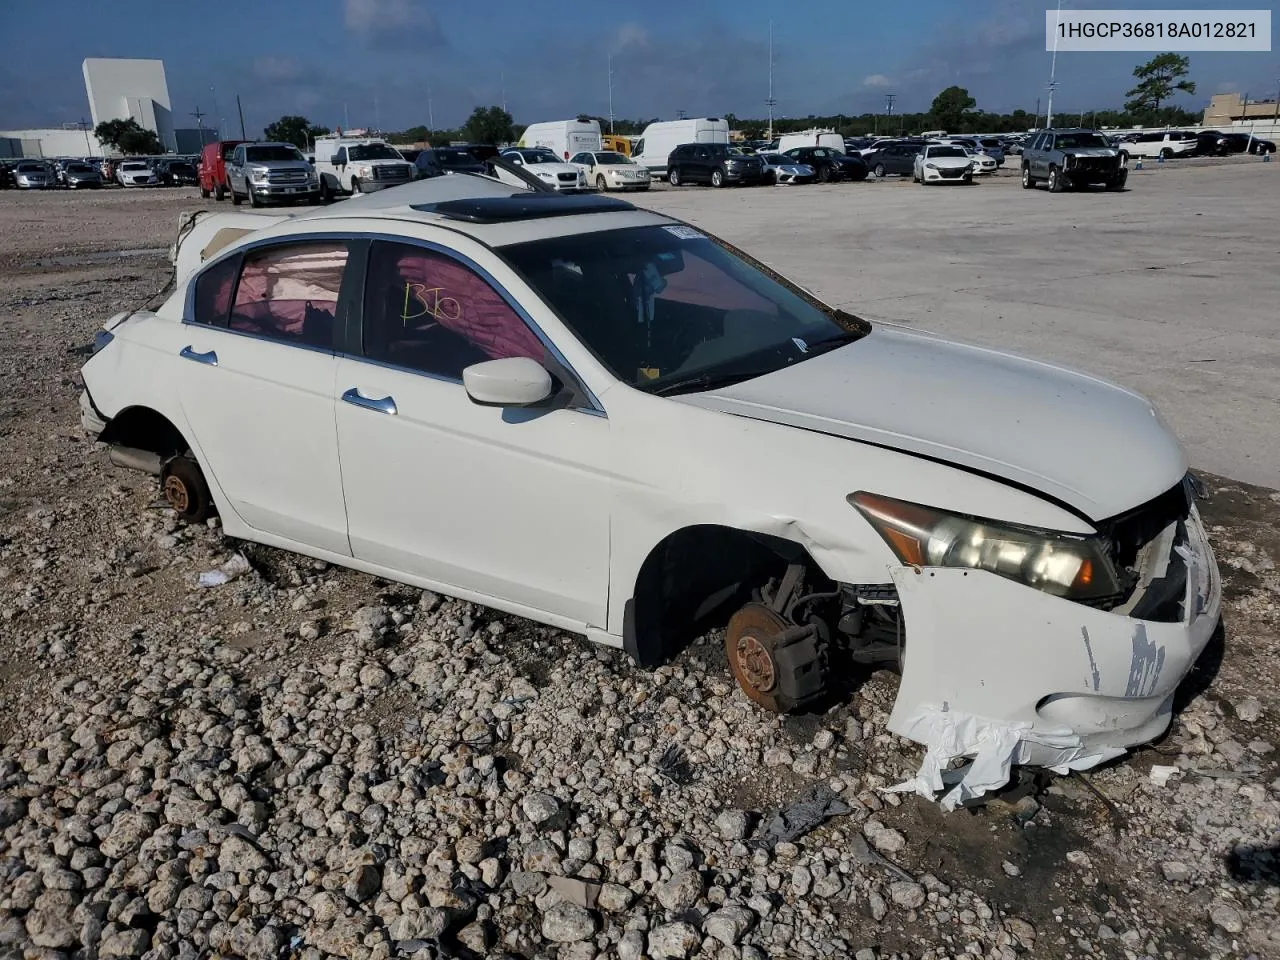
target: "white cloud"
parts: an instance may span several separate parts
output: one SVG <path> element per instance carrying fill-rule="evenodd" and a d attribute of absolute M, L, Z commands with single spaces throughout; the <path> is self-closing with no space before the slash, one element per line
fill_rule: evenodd
<path fill-rule="evenodd" d="M 384 43 L 423 45 L 439 43 L 442 39 L 436 16 L 419 0 L 345 0 L 344 21 L 348 31 L 369 42 L 377 44 Z"/>
<path fill-rule="evenodd" d="M 615 40 L 615 51 L 633 47 L 646 47 L 649 42 L 649 33 L 647 29 L 635 22 L 628 22 L 623 24 L 618 28 Z"/>
<path fill-rule="evenodd" d="M 892 81 L 886 76 L 882 74 L 871 74 L 864 78 L 863 82 L 863 86 L 872 87 L 887 87 L 892 85 Z"/>

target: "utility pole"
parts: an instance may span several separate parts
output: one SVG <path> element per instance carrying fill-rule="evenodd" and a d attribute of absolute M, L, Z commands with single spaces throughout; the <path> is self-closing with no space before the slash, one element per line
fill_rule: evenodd
<path fill-rule="evenodd" d="M 1048 98 L 1046 120 L 1046 128 L 1052 128 L 1053 104 L 1053 98 L 1056 85 L 1056 59 L 1062 0 L 1058 0 L 1054 34 L 1054 44 L 1051 62 L 1051 72 L 1048 84 Z"/>
<path fill-rule="evenodd" d="M 1277 80 L 1277 95 L 1275 111 L 1273 115 L 1273 125 L 1280 123 L 1280 77 Z M 1273 129 L 1272 133 L 1273 137 L 1275 133 Z"/>
<path fill-rule="evenodd" d="M 79 122 L 79 125 L 84 133 L 86 141 L 86 146 L 89 156 L 93 155 L 92 147 L 90 143 L 88 132 L 90 126 L 90 122 L 82 118 Z"/>
<path fill-rule="evenodd" d="M 1036 103 L 1035 116 L 1033 126 L 1034 129 L 1039 129 L 1039 112 L 1041 100 L 1037 97 Z"/>
<path fill-rule="evenodd" d="M 427 85 L 427 102 L 428 110 L 429 130 L 434 132 L 435 128 L 434 123 L 432 101 L 432 96 L 430 82 Z"/>
<path fill-rule="evenodd" d="M 501 71 L 500 74 L 501 92 L 502 108 L 504 113 L 508 112 L 507 109 L 507 101 L 505 89 L 505 71 Z"/>
<path fill-rule="evenodd" d="M 887 130 L 890 125 L 887 121 L 892 118 L 892 113 L 894 102 L 897 98 L 897 94 L 885 94 L 886 104 Z"/>
<path fill-rule="evenodd" d="M 218 139 L 222 138 L 222 127 L 225 123 L 225 118 L 221 118 L 218 108 L 215 87 L 212 83 L 210 89 L 213 102 L 213 115 L 219 118 L 218 132 Z"/>
<path fill-rule="evenodd" d="M 612 136 L 614 132 L 613 90 L 612 81 L 613 78 L 612 57 L 610 53 L 607 60 L 608 66 L 608 96 L 609 110 L 608 114 L 609 124 L 609 132 Z"/>
<path fill-rule="evenodd" d="M 773 21 L 769 20 L 769 53 L 768 76 L 768 95 L 766 101 L 769 119 L 767 138 L 770 142 L 773 138 L 774 117 L 773 113 L 776 102 L 773 92 Z"/>
<path fill-rule="evenodd" d="M 241 140 L 247 139 L 245 131 L 245 127 L 242 107 L 239 94 L 236 95 L 237 108 L 239 116 Z"/>
<path fill-rule="evenodd" d="M 686 118 L 687 114 L 685 110 L 682 109 L 677 111 L 677 119 L 682 120 Z"/>
<path fill-rule="evenodd" d="M 379 99 L 377 93 L 374 96 L 374 101 L 375 123 L 374 132 L 380 134 L 381 130 L 380 123 L 380 114 Z"/>

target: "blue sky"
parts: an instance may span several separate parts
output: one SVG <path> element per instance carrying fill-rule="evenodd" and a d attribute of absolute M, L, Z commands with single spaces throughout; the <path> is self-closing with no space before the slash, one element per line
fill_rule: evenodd
<path fill-rule="evenodd" d="M 436 126 L 455 126 L 477 105 L 505 101 L 518 123 L 608 111 L 607 57 L 614 56 L 614 114 L 629 117 L 735 114 L 762 118 L 766 112 L 769 20 L 774 20 L 774 92 L 777 116 L 883 111 L 886 93 L 898 94 L 896 112 L 925 110 L 936 92 L 953 83 L 967 87 L 983 110 L 1034 109 L 1048 79 L 1049 57 L 1043 46 L 1043 2 L 927 0 L 898 3 L 834 0 L 788 3 L 775 0 L 522 0 L 213 0 L 73 0 L 70 5 L 0 0 L 0 26 L 6 37 L 6 56 L 0 63 L 0 129 L 61 124 L 88 116 L 80 65 L 86 56 L 163 58 L 177 126 L 195 125 L 188 115 L 198 107 L 236 132 L 234 95 L 242 97 L 250 136 L 283 113 L 300 113 L 324 125 L 374 125 L 392 131 L 428 121 L 428 88 Z M 1131 83 L 1131 69 L 1150 54 L 1072 53 L 1058 56 L 1056 110 L 1067 112 L 1119 105 Z M 1280 66 L 1278 53 L 1190 53 L 1198 94 L 1178 102 L 1199 109 L 1213 92 L 1236 90 L 1258 97 L 1275 95 Z M 1155 3 L 1067 0 L 1072 7 L 1156 8 L 1172 5 L 1170 0 Z M 1246 4 L 1197 0 L 1193 8 L 1238 8 Z"/>

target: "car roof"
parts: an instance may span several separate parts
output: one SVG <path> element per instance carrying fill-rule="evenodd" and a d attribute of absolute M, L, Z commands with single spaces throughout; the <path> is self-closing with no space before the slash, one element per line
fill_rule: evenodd
<path fill-rule="evenodd" d="M 464 173 L 415 181 L 386 190 L 361 195 L 288 220 L 289 225 L 322 224 L 329 220 L 360 218 L 387 221 L 387 232 L 396 232 L 392 224 L 410 222 L 441 227 L 470 236 L 489 246 L 502 246 L 532 240 L 634 226 L 667 225 L 680 222 L 614 198 L 592 195 L 577 197 L 531 191 L 489 177 Z"/>

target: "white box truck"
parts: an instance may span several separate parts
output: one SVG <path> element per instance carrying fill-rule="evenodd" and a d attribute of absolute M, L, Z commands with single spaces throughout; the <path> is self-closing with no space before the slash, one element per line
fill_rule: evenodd
<path fill-rule="evenodd" d="M 678 145 L 689 143 L 730 143 L 728 121 L 719 118 L 709 117 L 652 123 L 647 126 L 639 138 L 633 140 L 631 158 L 637 163 L 648 168 L 655 179 L 667 178 L 668 156 Z"/>
<path fill-rule="evenodd" d="M 565 161 L 580 152 L 599 152 L 602 148 L 601 130 L 597 120 L 562 120 L 532 124 L 522 133 L 518 147 L 540 147 L 552 150 L 558 157 Z"/>
<path fill-rule="evenodd" d="M 779 140 L 778 152 L 783 153 L 793 148 L 807 146 L 821 146 L 843 154 L 846 150 L 844 139 L 841 135 L 830 129 L 812 129 L 795 133 L 782 135 Z"/>

